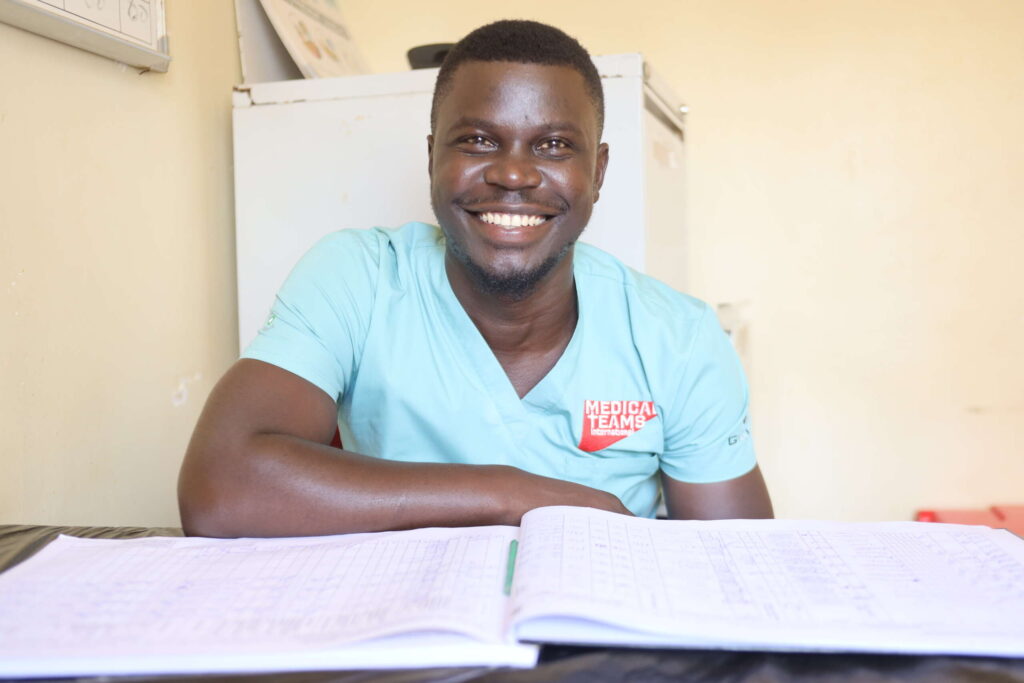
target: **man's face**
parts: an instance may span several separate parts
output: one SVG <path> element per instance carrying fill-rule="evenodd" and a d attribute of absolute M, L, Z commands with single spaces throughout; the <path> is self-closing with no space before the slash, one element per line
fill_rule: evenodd
<path fill-rule="evenodd" d="M 481 288 L 517 297 L 525 296 L 551 269 L 571 267 L 571 261 L 562 260 L 586 226 L 603 180 L 607 159 L 607 145 L 600 144 L 596 108 L 588 95 L 582 75 L 570 67 L 500 62 L 471 61 L 457 67 L 450 91 L 438 107 L 435 132 L 429 138 L 432 207 L 447 238 L 450 264 L 464 267 Z"/>

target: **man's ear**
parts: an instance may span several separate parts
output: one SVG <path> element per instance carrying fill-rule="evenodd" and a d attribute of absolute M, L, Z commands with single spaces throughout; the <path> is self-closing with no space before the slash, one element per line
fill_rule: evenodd
<path fill-rule="evenodd" d="M 433 157 L 433 149 L 434 139 L 432 134 L 428 134 L 427 138 L 428 154 L 428 176 L 432 181 Z"/>
<path fill-rule="evenodd" d="M 609 159 L 609 147 L 607 143 L 602 142 L 599 146 L 596 160 L 593 189 L 594 195 L 594 202 L 598 201 L 600 194 L 600 189 L 602 188 Z"/>

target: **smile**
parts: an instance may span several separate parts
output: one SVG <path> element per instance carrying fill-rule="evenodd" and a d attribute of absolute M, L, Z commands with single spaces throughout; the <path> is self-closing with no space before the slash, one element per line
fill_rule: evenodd
<path fill-rule="evenodd" d="M 531 227 L 541 225 L 548 217 L 541 215 L 527 215 L 491 212 L 475 214 L 483 222 L 498 226 L 507 227 Z"/>

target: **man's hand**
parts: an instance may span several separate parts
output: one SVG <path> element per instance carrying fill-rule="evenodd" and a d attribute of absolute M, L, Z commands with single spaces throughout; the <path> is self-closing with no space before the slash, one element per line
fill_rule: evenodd
<path fill-rule="evenodd" d="M 533 474 L 511 467 L 500 467 L 504 472 L 505 482 L 512 490 L 503 497 L 511 506 L 504 516 L 507 524 L 518 524 L 523 514 L 534 508 L 549 505 L 567 505 L 594 508 L 627 515 L 633 515 L 616 496 L 610 493 L 575 483 Z"/>
<path fill-rule="evenodd" d="M 178 493 L 183 527 L 188 534 L 215 536 L 290 536 L 375 531 L 431 526 L 461 526 L 518 523 L 525 511 L 548 504 L 585 506 L 629 514 L 614 495 L 576 484 L 531 474 L 511 467 L 393 462 L 333 448 L 328 445 L 335 431 L 337 408 L 335 402 L 314 385 L 278 367 L 245 358 L 232 367 L 211 393 L 194 433 L 181 470 Z"/>

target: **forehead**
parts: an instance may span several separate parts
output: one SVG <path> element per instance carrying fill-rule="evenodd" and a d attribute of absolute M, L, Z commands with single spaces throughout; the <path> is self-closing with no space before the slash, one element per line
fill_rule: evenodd
<path fill-rule="evenodd" d="M 569 66 L 496 62 L 468 61 L 458 66 L 452 76 L 449 90 L 439 104 L 437 127 L 439 131 L 466 117 L 489 120 L 499 124 L 546 123 L 569 120 L 584 128 L 597 127 L 597 118 L 595 106 L 588 92 L 583 75 Z"/>

